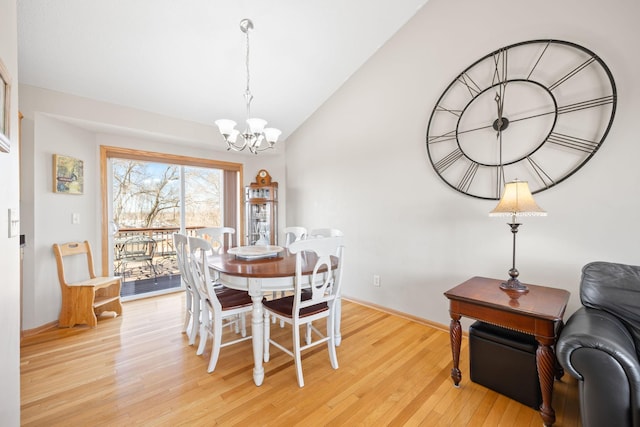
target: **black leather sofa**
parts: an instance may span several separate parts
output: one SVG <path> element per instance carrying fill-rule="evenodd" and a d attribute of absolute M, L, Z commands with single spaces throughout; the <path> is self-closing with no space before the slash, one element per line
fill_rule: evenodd
<path fill-rule="evenodd" d="M 579 394 L 582 423 L 583 427 L 602 426 L 629 426 L 640 427 L 640 267 L 606 262 L 593 262 L 583 267 L 580 288 L 581 308 L 570 316 L 558 339 L 556 351 L 559 362 L 565 370 L 579 381 Z"/>

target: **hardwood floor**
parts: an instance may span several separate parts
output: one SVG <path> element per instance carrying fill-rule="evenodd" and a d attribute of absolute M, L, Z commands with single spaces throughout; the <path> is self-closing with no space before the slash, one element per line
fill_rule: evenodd
<path fill-rule="evenodd" d="M 298 388 L 292 359 L 272 346 L 270 362 L 265 364 L 265 381 L 261 387 L 255 387 L 252 377 L 252 350 L 250 341 L 223 348 L 215 372 L 206 373 L 211 344 L 203 356 L 198 356 L 180 331 L 183 318 L 183 293 L 178 293 L 124 303 L 124 316 L 113 319 L 101 319 L 95 330 L 78 327 L 69 330 L 57 329 L 23 339 L 21 354 L 21 417 L 23 426 L 118 426 L 133 425 L 156 426 L 266 425 L 399 426 L 403 425 L 442 426 L 541 426 L 539 412 L 469 381 L 468 340 L 464 337 L 461 355 L 463 378 L 460 388 L 455 388 L 450 378 L 451 356 L 448 332 L 351 302 L 343 301 L 342 344 L 338 349 L 339 370 L 331 369 L 326 347 L 320 346 L 303 355 L 304 388 Z M 567 374 L 555 384 L 553 405 L 556 411 L 556 426 L 580 426 L 576 382 Z M 289 329 L 272 326 L 272 334 L 290 334 Z"/>

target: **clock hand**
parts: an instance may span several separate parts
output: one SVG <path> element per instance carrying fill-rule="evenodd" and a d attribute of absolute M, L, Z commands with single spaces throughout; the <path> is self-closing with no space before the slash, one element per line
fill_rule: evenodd
<path fill-rule="evenodd" d="M 498 114 L 496 130 L 497 130 L 496 137 L 500 137 L 501 133 L 502 123 L 502 109 L 503 105 L 502 102 L 502 98 L 499 93 L 496 93 L 496 95 L 494 99 L 496 101 L 497 107 L 497 112 Z"/>
<path fill-rule="evenodd" d="M 500 93 L 496 93 L 495 100 L 497 104 L 498 114 L 497 124 L 496 122 L 497 133 L 496 136 L 499 141 L 499 163 L 500 167 L 498 181 L 499 188 L 503 177 L 502 162 L 503 164 L 502 153 L 502 138 L 503 116 L 503 102 L 504 98 Z M 502 86 L 500 86 L 500 92 L 504 95 Z M 500 190 L 498 189 L 498 195 Z"/>
<path fill-rule="evenodd" d="M 479 130 L 488 129 L 493 127 L 493 123 L 487 125 L 470 129 L 464 130 L 458 130 L 457 133 L 458 135 L 472 132 L 479 131 Z"/>
<path fill-rule="evenodd" d="M 544 116 L 552 114 L 556 114 L 555 109 L 550 111 L 541 113 L 523 117 L 515 119 L 510 120 L 509 123 L 512 123 L 530 119 Z M 493 122 L 492 124 L 464 130 L 458 130 L 456 134 L 464 134 L 469 133 L 494 127 Z"/>
<path fill-rule="evenodd" d="M 553 110 L 551 111 L 545 112 L 532 115 L 519 118 L 510 120 L 510 123 L 512 123 L 530 119 L 535 118 L 536 118 L 552 114 L 557 114 L 557 110 Z"/>

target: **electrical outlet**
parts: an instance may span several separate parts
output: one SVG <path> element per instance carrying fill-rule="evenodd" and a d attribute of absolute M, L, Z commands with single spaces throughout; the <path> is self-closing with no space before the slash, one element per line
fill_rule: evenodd
<path fill-rule="evenodd" d="M 381 285 L 380 280 L 380 276 L 378 275 L 374 275 L 373 278 L 373 286 L 376 287 L 380 287 Z"/>
<path fill-rule="evenodd" d="M 79 213 L 73 213 L 72 216 L 72 224 L 79 224 L 80 222 L 80 220 Z"/>

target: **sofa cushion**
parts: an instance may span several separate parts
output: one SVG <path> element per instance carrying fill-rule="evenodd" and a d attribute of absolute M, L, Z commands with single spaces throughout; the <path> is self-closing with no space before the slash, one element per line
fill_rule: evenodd
<path fill-rule="evenodd" d="M 633 337 L 637 353 L 640 358 L 640 266 L 636 266 L 605 262 L 593 262 L 584 266 L 582 272 L 582 279 L 580 287 L 580 295 L 582 304 L 587 307 L 599 309 L 609 312 L 621 320 L 625 325 Z"/>

